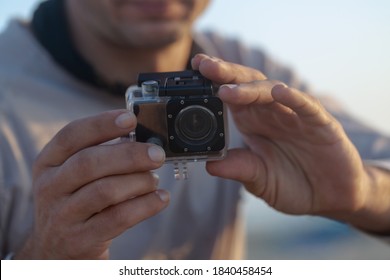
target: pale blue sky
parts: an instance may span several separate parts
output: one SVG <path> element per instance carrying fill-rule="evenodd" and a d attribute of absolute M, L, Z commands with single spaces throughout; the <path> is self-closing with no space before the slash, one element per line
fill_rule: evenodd
<path fill-rule="evenodd" d="M 198 23 L 198 28 L 216 30 L 228 36 L 237 37 L 252 46 L 263 48 L 280 62 L 285 63 L 291 67 L 318 92 L 326 92 L 336 97 L 345 105 L 348 110 L 364 119 L 366 123 L 370 124 L 390 134 L 390 80 L 390 1 L 384 0 L 329 0 L 325 1 L 299 0 L 292 1 L 284 0 L 213 0 L 209 10 Z M 8 18 L 13 15 L 28 16 L 31 10 L 40 0 L 26 0 L 12 1 L 0 0 L 0 31 L 4 28 Z"/>

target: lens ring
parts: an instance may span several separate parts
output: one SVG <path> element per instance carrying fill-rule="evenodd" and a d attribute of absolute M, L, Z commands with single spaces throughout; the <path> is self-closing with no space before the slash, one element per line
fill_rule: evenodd
<path fill-rule="evenodd" d="M 213 139 L 217 130 L 217 120 L 213 112 L 207 108 L 199 105 L 191 105 L 181 110 L 178 114 L 175 121 L 175 130 L 179 138 L 184 142 L 190 145 L 202 145 L 208 142 Z"/>

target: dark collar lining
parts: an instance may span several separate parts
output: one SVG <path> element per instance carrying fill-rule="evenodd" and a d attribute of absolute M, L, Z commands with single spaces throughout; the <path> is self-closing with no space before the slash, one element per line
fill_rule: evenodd
<path fill-rule="evenodd" d="M 82 56 L 78 51 L 73 43 L 68 26 L 65 4 L 63 0 L 49 0 L 41 3 L 34 13 L 31 25 L 33 33 L 42 46 L 46 49 L 58 64 L 78 79 L 93 86 L 107 91 L 112 94 L 119 95 L 123 95 L 129 85 L 119 84 L 111 84 L 107 83 L 98 75 L 94 69 Z M 190 57 L 187 63 L 187 69 L 191 69 L 191 64 L 190 59 L 193 55 L 203 51 L 194 41 L 193 43 Z"/>

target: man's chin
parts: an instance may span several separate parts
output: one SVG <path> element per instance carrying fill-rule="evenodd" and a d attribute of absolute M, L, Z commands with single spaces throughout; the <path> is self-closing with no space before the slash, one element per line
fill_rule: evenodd
<path fill-rule="evenodd" d="M 132 28 L 134 32 L 126 32 L 127 37 L 137 46 L 147 48 L 154 48 L 163 47 L 171 44 L 182 38 L 186 30 L 181 26 L 177 24 L 163 24 L 159 25 L 155 25 L 141 26 L 143 27 L 136 30 Z"/>

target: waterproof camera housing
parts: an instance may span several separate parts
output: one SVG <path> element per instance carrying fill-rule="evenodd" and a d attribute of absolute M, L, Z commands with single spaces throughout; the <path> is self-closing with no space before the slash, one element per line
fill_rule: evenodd
<path fill-rule="evenodd" d="M 212 82 L 204 77 L 197 71 L 190 71 L 178 72 L 148 73 L 139 74 L 138 85 L 129 87 L 126 94 L 126 100 L 127 108 L 137 116 L 137 128 L 128 136 L 133 141 L 157 144 L 165 150 L 167 162 L 184 163 L 191 161 L 203 161 L 223 159 L 227 150 L 227 122 L 225 106 L 214 91 Z"/>

